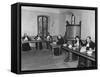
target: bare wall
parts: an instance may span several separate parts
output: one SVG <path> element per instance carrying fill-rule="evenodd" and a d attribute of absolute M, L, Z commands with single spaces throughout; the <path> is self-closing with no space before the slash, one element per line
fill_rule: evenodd
<path fill-rule="evenodd" d="M 53 13 L 40 12 L 36 11 L 31 11 L 23 9 L 22 10 L 22 20 L 21 18 L 22 22 L 21 24 L 22 26 L 22 36 L 24 33 L 28 33 L 28 35 L 33 35 L 31 36 L 37 35 L 37 31 L 38 33 L 37 28 L 37 16 L 40 15 L 47 15 L 49 19 L 48 18 L 49 23 L 48 24 L 48 30 L 49 28 L 48 32 L 49 31 L 51 35 L 58 35 L 59 33 L 59 23 L 63 23 L 58 19 L 60 19 L 59 16 L 59 14 Z"/>
<path fill-rule="evenodd" d="M 81 14 L 82 25 L 81 28 L 81 38 L 84 39 L 88 36 L 91 36 L 92 40 L 95 41 L 95 11 L 82 11 Z"/>
<path fill-rule="evenodd" d="M 52 36 L 54 35 L 58 35 L 60 34 L 64 36 L 66 29 L 66 21 L 67 19 L 70 23 L 71 13 L 75 13 L 74 14 L 76 18 L 76 19 L 75 23 L 78 24 L 80 20 L 81 22 L 82 20 L 81 31 L 81 37 L 82 39 L 86 39 L 87 36 L 91 36 L 93 41 L 95 41 L 95 13 L 94 11 L 82 10 L 74 10 L 76 9 L 67 10 L 66 12 L 60 13 L 53 13 L 43 12 L 33 11 L 22 9 L 22 36 L 24 33 L 28 33 L 28 35 L 33 35 L 31 36 L 37 35 L 37 16 L 40 15 L 47 15 L 49 19 L 48 22 L 49 20 L 48 26 L 48 30 Z"/>

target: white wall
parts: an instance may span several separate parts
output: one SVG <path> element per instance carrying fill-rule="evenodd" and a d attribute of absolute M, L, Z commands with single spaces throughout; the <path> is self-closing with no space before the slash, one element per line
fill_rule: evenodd
<path fill-rule="evenodd" d="M 36 36 L 38 31 L 37 28 L 37 16 L 40 15 L 47 15 L 49 19 L 48 20 L 49 24 L 48 22 L 48 30 L 53 37 L 53 35 L 57 35 L 61 34 L 63 36 L 65 35 L 66 27 L 66 21 L 67 19 L 70 23 L 71 19 L 72 12 L 75 16 L 75 23 L 78 24 L 79 24 L 80 21 L 82 21 L 81 28 L 81 37 L 82 39 L 86 39 L 87 36 L 91 36 L 93 41 L 95 41 L 95 13 L 94 11 L 82 10 L 78 10 L 72 9 L 65 11 L 67 12 L 57 13 L 50 13 L 46 12 L 34 11 L 30 10 L 22 9 L 22 35 L 25 33 L 29 33 L 27 34 L 34 36 L 35 34 Z"/>
<path fill-rule="evenodd" d="M 48 32 L 49 31 L 51 35 L 58 35 L 59 33 L 59 27 L 60 23 L 59 25 L 60 21 L 62 23 L 59 19 L 60 19 L 59 16 L 60 15 L 55 13 L 51 13 L 43 12 L 33 11 L 22 9 L 22 24 L 21 22 L 22 28 L 22 36 L 24 33 L 28 33 L 28 35 L 33 35 L 31 36 L 37 35 L 37 31 L 38 33 L 37 28 L 38 28 L 37 23 L 37 16 L 40 15 L 44 15 L 48 16 L 49 19 L 48 20 L 49 24 L 48 22 L 48 30 L 49 28 Z"/>
<path fill-rule="evenodd" d="M 81 14 L 82 25 L 81 28 L 81 35 L 82 39 L 84 39 L 88 36 L 91 36 L 92 40 L 95 41 L 95 12 L 93 11 L 82 11 Z"/>

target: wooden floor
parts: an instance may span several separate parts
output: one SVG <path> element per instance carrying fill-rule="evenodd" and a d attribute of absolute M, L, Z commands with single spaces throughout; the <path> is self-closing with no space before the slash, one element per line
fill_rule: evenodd
<path fill-rule="evenodd" d="M 64 62 L 64 60 L 66 56 L 67 55 L 63 52 L 60 56 L 53 56 L 53 54 L 50 50 L 46 49 L 40 50 L 33 49 L 30 51 L 26 51 L 28 52 L 22 51 L 21 58 L 21 63 L 22 61 L 21 65 L 22 63 L 21 67 L 23 67 L 20 69 L 25 70 L 39 70 L 43 69 L 41 70 L 46 69 L 52 69 L 67 68 L 73 68 L 77 67 L 78 61 L 70 62 Z"/>

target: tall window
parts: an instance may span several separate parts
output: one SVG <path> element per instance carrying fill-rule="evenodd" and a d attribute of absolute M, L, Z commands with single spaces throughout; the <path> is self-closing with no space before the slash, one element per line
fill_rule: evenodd
<path fill-rule="evenodd" d="M 48 30 L 48 17 L 46 16 L 41 15 L 37 17 L 38 25 L 38 34 L 40 34 L 43 38 L 47 36 Z"/>

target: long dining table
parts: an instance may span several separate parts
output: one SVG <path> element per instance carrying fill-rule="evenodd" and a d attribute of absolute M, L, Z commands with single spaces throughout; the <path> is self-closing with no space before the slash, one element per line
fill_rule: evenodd
<path fill-rule="evenodd" d="M 91 66 L 95 66 L 96 61 L 95 54 L 94 52 L 91 56 L 86 53 L 79 52 L 81 51 L 79 50 L 74 50 L 70 48 L 66 47 L 63 47 L 61 48 L 67 52 L 69 52 L 77 55 L 79 58 L 80 59 L 83 58 L 86 62 L 88 64 L 84 65 L 88 67 Z M 90 64 L 91 61 L 93 65 Z M 81 60 L 77 60 L 79 61 Z M 80 62 L 78 62 L 78 63 L 79 63 Z"/>
<path fill-rule="evenodd" d="M 48 42 L 52 42 L 49 40 L 33 40 L 29 41 L 28 40 L 24 41 L 20 41 L 23 43 L 21 44 L 26 43 L 37 43 L 37 46 L 39 46 L 39 42 L 43 42 L 41 43 L 46 42 L 44 43 Z"/>
<path fill-rule="evenodd" d="M 48 41 L 49 43 L 49 40 L 32 40 L 30 41 L 22 41 L 22 43 L 31 43 L 42 42 L 47 42 Z"/>

